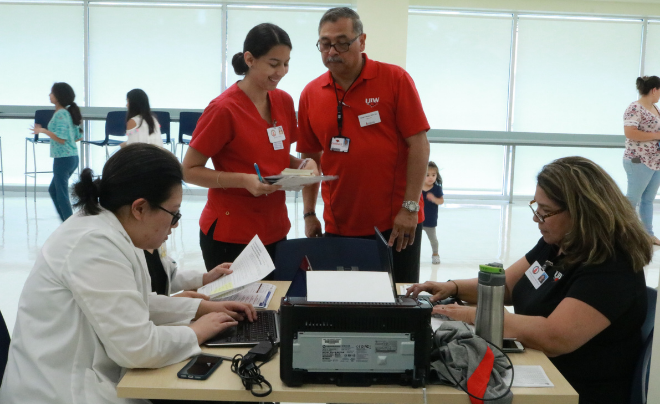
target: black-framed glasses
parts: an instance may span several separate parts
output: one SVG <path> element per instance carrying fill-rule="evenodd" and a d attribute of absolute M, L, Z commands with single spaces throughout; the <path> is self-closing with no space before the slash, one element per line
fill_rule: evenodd
<path fill-rule="evenodd" d="M 168 213 L 173 217 L 171 222 L 171 226 L 175 226 L 178 222 L 182 216 L 183 215 L 179 212 L 181 211 L 173 212 L 172 212 L 166 209 L 161 206 L 158 206 L 158 208 Z"/>
<path fill-rule="evenodd" d="M 538 205 L 536 201 L 532 200 L 529 204 L 530 208 L 538 220 L 542 223 L 544 223 L 546 218 L 556 215 L 563 212 L 565 210 L 563 209 L 562 209 L 544 214 L 540 214 L 538 211 Z"/>
<path fill-rule="evenodd" d="M 320 52 L 329 52 L 331 48 L 335 48 L 338 53 L 344 53 L 348 51 L 352 43 L 358 39 L 360 34 L 353 39 L 348 42 L 338 42 L 333 44 L 329 42 L 325 42 L 317 41 L 316 46 Z"/>

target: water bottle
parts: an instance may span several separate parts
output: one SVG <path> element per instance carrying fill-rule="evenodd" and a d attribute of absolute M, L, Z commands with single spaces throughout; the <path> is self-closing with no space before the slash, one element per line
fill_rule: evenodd
<path fill-rule="evenodd" d="M 480 269 L 478 279 L 478 300 L 476 312 L 476 334 L 490 342 L 496 346 L 502 349 L 503 339 L 504 303 L 505 285 L 505 276 L 502 264 L 498 263 L 493 263 L 486 265 L 479 265 Z"/>

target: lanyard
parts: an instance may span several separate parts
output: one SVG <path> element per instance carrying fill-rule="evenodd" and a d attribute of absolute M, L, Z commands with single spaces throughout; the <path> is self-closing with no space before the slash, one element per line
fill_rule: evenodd
<path fill-rule="evenodd" d="M 333 76 L 333 84 L 337 102 L 337 113 L 338 135 L 340 137 L 344 137 L 342 136 L 343 116 L 343 110 L 344 100 L 349 90 L 359 77 L 360 76 L 365 63 L 364 64 L 364 60 L 359 73 L 353 81 L 348 87 L 345 91 L 343 96 L 341 100 L 339 100 L 336 84 Z"/>

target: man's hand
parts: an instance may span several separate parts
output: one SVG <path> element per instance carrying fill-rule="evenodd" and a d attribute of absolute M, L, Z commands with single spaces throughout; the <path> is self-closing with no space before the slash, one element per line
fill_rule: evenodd
<path fill-rule="evenodd" d="M 311 215 L 304 218 L 305 224 L 305 235 L 309 238 L 322 237 L 323 233 L 321 223 L 315 215 Z"/>
<path fill-rule="evenodd" d="M 389 246 L 394 246 L 396 240 L 396 251 L 399 252 L 408 246 L 413 244 L 415 239 L 415 232 L 418 221 L 418 213 L 416 212 L 411 213 L 406 208 L 401 208 L 394 221 L 391 234 L 388 242 Z"/>

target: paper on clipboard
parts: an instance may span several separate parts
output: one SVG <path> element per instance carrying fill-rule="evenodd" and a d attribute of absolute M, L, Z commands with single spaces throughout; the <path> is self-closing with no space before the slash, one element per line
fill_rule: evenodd
<path fill-rule="evenodd" d="M 232 273 L 224 276 L 198 289 L 197 292 L 207 295 L 213 299 L 235 294 L 239 292 L 247 286 L 262 279 L 275 269 L 274 264 L 263 244 L 257 235 L 255 236 L 231 265 Z"/>
<path fill-rule="evenodd" d="M 289 191 L 299 191 L 306 185 L 328 181 L 334 180 L 338 178 L 338 176 L 309 176 L 287 175 L 279 175 L 281 176 L 274 176 L 265 178 L 268 182 L 274 185 L 280 185 L 282 188 L 282 190 Z M 279 177 L 279 179 L 275 178 Z"/>

